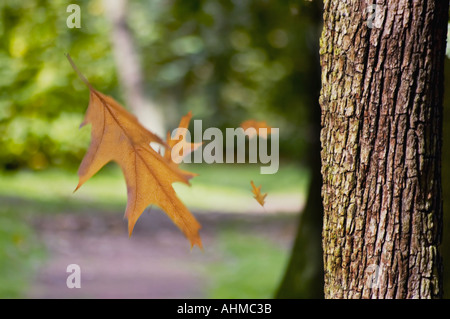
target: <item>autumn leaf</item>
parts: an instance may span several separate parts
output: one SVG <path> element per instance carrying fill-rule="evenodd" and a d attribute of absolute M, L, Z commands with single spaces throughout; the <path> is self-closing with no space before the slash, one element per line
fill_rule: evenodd
<path fill-rule="evenodd" d="M 261 194 L 261 185 L 258 187 L 256 187 L 253 181 L 251 181 L 252 191 L 252 192 L 255 196 L 254 197 L 261 206 L 264 207 L 265 201 L 265 199 L 267 195 L 267 193 L 263 194 Z"/>
<path fill-rule="evenodd" d="M 75 190 L 79 189 L 87 180 L 95 174 L 107 163 L 111 161 L 117 162 L 124 174 L 127 187 L 127 203 L 125 216 L 128 220 L 128 231 L 130 237 L 135 224 L 146 207 L 152 204 L 159 206 L 181 230 L 190 241 L 191 249 L 195 245 L 203 247 L 198 232 L 201 226 L 195 218 L 178 198 L 171 184 L 175 182 L 181 182 L 189 185 L 188 179 L 185 174 L 175 166 L 170 164 L 149 145 L 152 141 L 167 147 L 166 143 L 157 136 L 143 127 L 134 116 L 129 113 L 118 103 L 112 98 L 101 93 L 93 88 L 76 67 L 69 55 L 66 56 L 74 69 L 90 90 L 90 101 L 82 125 L 92 124 L 91 135 L 91 140 L 88 150 L 83 159 L 78 170 L 79 182 Z"/>
<path fill-rule="evenodd" d="M 190 110 L 187 115 L 183 116 L 180 121 L 179 125 L 175 132 L 174 136 L 179 138 L 177 139 L 172 139 L 170 132 L 170 130 L 167 134 L 167 142 L 168 148 L 164 154 L 164 157 L 167 161 L 176 165 L 182 161 L 183 157 L 194 151 L 204 143 L 201 142 L 197 143 L 193 143 L 186 141 L 186 136 L 190 121 L 192 117 L 192 113 Z M 197 174 L 189 172 L 182 171 L 188 179 L 198 175 Z"/>
<path fill-rule="evenodd" d="M 251 138 L 256 135 L 258 135 L 264 138 L 267 138 L 267 135 L 271 133 L 271 127 L 267 125 L 266 121 L 258 121 L 251 119 L 243 122 L 242 122 L 240 126 L 245 130 L 249 128 L 253 128 L 257 131 L 255 132 L 249 131 L 248 137 Z M 261 129 L 266 129 L 264 130 L 259 130 Z"/>

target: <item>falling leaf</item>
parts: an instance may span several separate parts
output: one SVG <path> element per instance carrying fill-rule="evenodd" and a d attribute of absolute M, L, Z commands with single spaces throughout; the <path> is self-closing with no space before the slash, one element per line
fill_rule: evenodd
<path fill-rule="evenodd" d="M 264 138 L 267 138 L 267 135 L 271 133 L 271 127 L 267 125 L 266 121 L 258 121 L 252 119 L 242 122 L 240 126 L 245 130 L 249 128 L 254 128 L 257 132 L 249 131 L 248 137 L 251 138 L 256 135 L 258 135 Z M 264 130 L 259 130 L 262 129 Z"/>
<path fill-rule="evenodd" d="M 264 207 L 265 201 L 265 199 L 267 195 L 267 193 L 263 194 L 261 194 L 261 185 L 258 187 L 256 187 L 253 181 L 251 181 L 252 191 L 252 192 L 255 196 L 254 197 L 260 205 Z"/>
<path fill-rule="evenodd" d="M 82 161 L 78 171 L 79 181 L 75 191 L 81 187 L 85 182 L 102 168 L 107 162 L 114 161 L 121 167 L 126 181 L 128 198 L 125 216 L 128 220 L 128 228 L 130 237 L 135 224 L 146 207 L 152 204 L 159 206 L 181 230 L 190 241 L 191 249 L 195 245 L 203 247 L 198 232 L 201 226 L 195 218 L 178 198 L 172 186 L 172 182 L 181 182 L 189 185 L 188 179 L 185 174 L 175 166 L 171 165 L 149 145 L 152 141 L 167 147 L 166 143 L 157 136 L 143 127 L 134 116 L 129 113 L 112 98 L 101 93 L 93 88 L 76 67 L 69 55 L 66 56 L 74 69 L 90 89 L 90 101 L 82 125 L 92 124 L 91 135 L 91 142 L 87 152 Z"/>
<path fill-rule="evenodd" d="M 185 156 L 194 151 L 203 144 L 202 142 L 198 143 L 191 143 L 190 141 L 186 141 L 186 136 L 190 121 L 192 117 L 192 113 L 190 110 L 187 115 L 183 116 L 175 133 L 175 137 L 178 137 L 178 139 L 172 139 L 169 131 L 167 134 L 167 144 L 169 148 L 165 151 L 164 157 L 167 161 L 176 165 L 181 162 L 181 161 Z M 188 179 L 198 175 L 190 172 L 182 171 Z M 175 152 L 171 152 L 174 148 Z"/>

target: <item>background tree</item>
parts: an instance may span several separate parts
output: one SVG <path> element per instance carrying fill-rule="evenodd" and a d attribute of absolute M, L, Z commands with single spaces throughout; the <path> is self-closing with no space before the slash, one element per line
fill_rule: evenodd
<path fill-rule="evenodd" d="M 324 218 L 323 239 L 325 274 L 325 298 L 432 298 L 442 296 L 442 271 L 439 247 L 441 240 L 442 218 L 441 178 L 442 112 L 444 57 L 449 5 L 447 1 L 391 1 L 377 2 L 375 14 L 369 13 L 364 2 L 331 0 L 324 3 L 324 28 L 321 39 L 322 88 L 320 101 L 322 109 L 322 161 Z"/>
<path fill-rule="evenodd" d="M 297 231 L 290 257 L 284 276 L 276 292 L 276 298 L 323 298 L 323 256 L 321 247 L 323 211 L 321 196 L 322 177 L 320 171 L 320 107 L 318 100 L 321 85 L 320 80 L 319 48 L 318 42 L 322 25 L 322 1 L 303 2 L 302 9 L 297 19 L 309 20 L 309 27 L 316 36 L 302 39 L 309 42 L 308 51 L 302 53 L 302 57 L 310 61 L 310 66 L 307 70 L 308 86 L 311 97 L 311 101 L 309 117 L 310 126 L 310 138 L 307 145 L 308 149 L 307 164 L 311 172 L 311 182 L 309 186 L 306 205 L 299 218 Z"/>
<path fill-rule="evenodd" d="M 160 136 L 165 136 L 166 132 L 165 121 L 162 110 L 144 91 L 145 86 L 143 73 L 140 56 L 138 55 L 136 42 L 127 21 L 128 7 L 128 0 L 116 0 L 112 1 L 104 1 L 105 13 L 111 25 L 110 37 L 113 45 L 115 60 L 117 66 L 117 70 L 124 93 L 126 104 L 139 119 L 142 124 L 147 128 Z"/>
<path fill-rule="evenodd" d="M 445 84 L 446 88 L 444 96 L 444 107 L 443 130 L 443 138 L 444 142 L 442 156 L 442 168 L 443 200 L 444 218 L 443 235 L 442 247 L 441 251 L 442 251 L 444 274 L 443 278 L 444 282 L 443 291 L 444 289 L 444 298 L 450 298 L 450 261 L 450 236 L 446 234 L 450 234 L 450 223 L 448 222 L 450 219 L 450 201 L 445 199 L 450 198 L 450 165 L 446 164 L 450 162 L 450 149 L 449 145 L 450 137 L 450 90 L 447 88 L 450 81 L 450 64 L 448 59 L 450 56 L 450 50 L 447 50 L 447 57 L 445 65 Z M 450 43 L 447 43 L 447 48 L 450 49 Z"/>

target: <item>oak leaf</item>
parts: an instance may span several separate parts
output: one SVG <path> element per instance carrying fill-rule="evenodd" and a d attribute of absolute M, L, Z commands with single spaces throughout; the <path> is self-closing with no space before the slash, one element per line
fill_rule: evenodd
<path fill-rule="evenodd" d="M 265 201 L 265 199 L 267 195 L 267 193 L 263 194 L 261 194 L 261 185 L 258 187 L 256 187 L 253 181 L 251 181 L 252 191 L 252 192 L 255 196 L 254 197 L 261 206 L 264 207 Z"/>
<path fill-rule="evenodd" d="M 195 218 L 178 198 L 171 184 L 175 182 L 181 182 L 189 185 L 188 179 L 185 174 L 175 166 L 171 165 L 158 153 L 150 147 L 151 141 L 167 146 L 160 138 L 143 127 L 134 116 L 129 113 L 118 103 L 112 98 L 101 93 L 93 88 L 76 67 L 69 55 L 66 56 L 74 69 L 90 90 L 90 102 L 84 120 L 80 127 L 87 124 L 92 124 L 91 140 L 88 150 L 83 159 L 78 170 L 79 182 L 75 190 L 79 189 L 87 180 L 95 174 L 107 163 L 111 161 L 117 162 L 124 174 L 127 187 L 127 203 L 125 216 L 128 220 L 128 231 L 130 237 L 135 224 L 146 207 L 152 204 L 159 206 L 181 230 L 189 240 L 191 244 L 191 248 L 195 245 L 203 247 L 198 232 L 201 226 Z"/>

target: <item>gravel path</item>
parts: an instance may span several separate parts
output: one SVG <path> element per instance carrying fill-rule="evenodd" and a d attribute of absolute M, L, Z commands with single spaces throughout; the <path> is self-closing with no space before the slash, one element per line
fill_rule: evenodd
<path fill-rule="evenodd" d="M 67 213 L 44 217 L 35 221 L 35 228 L 48 249 L 48 258 L 39 270 L 28 298 L 201 298 L 206 297 L 209 281 L 206 269 L 210 263 L 220 261 L 224 256 L 217 243 L 217 234 L 225 227 L 233 226 L 236 231 L 259 234 L 289 249 L 295 234 L 297 215 L 282 215 L 202 213 L 196 215 L 203 227 L 201 233 L 203 244 L 205 248 L 203 252 L 196 247 L 190 252 L 188 241 L 182 234 L 162 212 L 153 209 L 150 213 L 146 212 L 140 218 L 131 237 L 127 236 L 126 222 L 120 217 L 121 213 L 96 213 L 89 216 L 85 214 Z M 69 275 L 66 271 L 68 264 L 78 264 L 81 269 L 81 289 L 67 289 L 66 280 Z"/>

